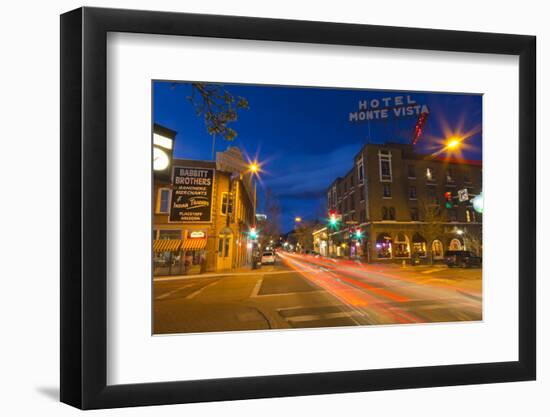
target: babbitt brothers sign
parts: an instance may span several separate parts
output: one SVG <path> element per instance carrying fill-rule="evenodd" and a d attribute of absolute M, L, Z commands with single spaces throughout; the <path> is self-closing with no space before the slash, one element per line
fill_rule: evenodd
<path fill-rule="evenodd" d="M 181 167 L 175 166 L 173 174 L 173 182 L 172 199 L 170 211 L 170 222 L 211 222 L 212 194 L 214 180 L 214 168 L 188 167 Z"/>
<path fill-rule="evenodd" d="M 418 116 L 423 113 L 429 113 L 429 109 L 427 105 L 418 103 L 409 95 L 399 95 L 401 96 L 386 97 L 378 99 L 362 100 L 358 102 L 358 111 L 349 113 L 349 122 L 358 122 L 370 120 L 378 120 L 382 119 Z"/>

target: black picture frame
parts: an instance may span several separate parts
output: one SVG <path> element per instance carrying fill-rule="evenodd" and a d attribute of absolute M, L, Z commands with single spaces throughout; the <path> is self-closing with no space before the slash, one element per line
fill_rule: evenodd
<path fill-rule="evenodd" d="M 79 408 L 88 409 L 291 396 L 533 380 L 536 376 L 536 146 L 535 140 L 536 78 L 536 38 L 531 36 L 287 20 L 95 8 L 81 8 L 61 15 L 61 363 L 61 401 Z M 519 57 L 519 188 L 519 361 L 506 362 L 266 376 L 121 385 L 107 385 L 107 175 L 106 49 L 108 32 L 120 32 L 328 44 L 515 55 Z"/>

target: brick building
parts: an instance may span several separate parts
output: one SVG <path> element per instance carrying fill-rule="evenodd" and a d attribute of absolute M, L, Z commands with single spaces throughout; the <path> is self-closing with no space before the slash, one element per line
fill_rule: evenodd
<path fill-rule="evenodd" d="M 327 189 L 327 207 L 336 213 L 340 221 L 336 227 L 329 228 L 328 251 L 330 256 L 361 257 L 368 261 L 401 261 L 416 256 L 427 261 L 442 259 L 445 249 L 468 249 L 481 255 L 482 215 L 474 210 L 471 202 L 472 198 L 482 192 L 482 174 L 481 161 L 458 161 L 454 159 L 443 159 L 416 153 L 412 145 L 387 143 L 383 145 L 367 144 L 354 156 L 353 165 L 345 176 L 337 178 Z"/>
<path fill-rule="evenodd" d="M 216 155 L 216 161 L 187 160 L 172 158 L 170 165 L 171 176 L 163 172 L 154 174 L 153 233 L 154 275 L 177 275 L 229 270 L 248 264 L 251 256 L 251 244 L 247 235 L 251 226 L 255 224 L 255 209 L 256 201 L 255 188 L 239 149 L 234 147 Z M 194 218 L 184 214 L 179 218 L 178 206 L 172 201 L 179 197 L 173 190 L 179 186 L 174 180 L 179 170 L 192 173 L 205 173 L 198 184 L 208 184 L 208 190 L 206 198 L 198 190 L 193 198 L 193 205 L 203 212 Z M 192 192 L 196 187 L 190 187 L 185 193 Z"/>

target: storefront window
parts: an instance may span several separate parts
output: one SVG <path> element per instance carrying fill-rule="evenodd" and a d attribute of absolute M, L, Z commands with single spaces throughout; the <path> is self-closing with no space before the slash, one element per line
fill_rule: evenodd
<path fill-rule="evenodd" d="M 462 250 L 462 243 L 457 239 L 455 238 L 451 240 L 449 244 L 449 250 L 454 250 L 459 251 L 457 250 Z"/>
<path fill-rule="evenodd" d="M 393 253 L 395 258 L 406 258 L 410 257 L 410 250 L 408 237 L 402 233 L 398 233 L 394 241 L 394 248 Z"/>
<path fill-rule="evenodd" d="M 379 234 L 376 243 L 376 254 L 377 258 L 382 259 L 388 259 L 392 257 L 392 239 L 387 233 Z"/>
<path fill-rule="evenodd" d="M 435 259 L 439 259 L 443 258 L 443 246 L 441 241 L 439 240 L 434 240 L 432 244 L 432 250 L 433 258 Z"/>
<path fill-rule="evenodd" d="M 182 231 L 178 229 L 166 230 L 161 230 L 163 229 L 159 230 L 159 238 L 160 240 L 165 239 L 182 239 Z"/>
<path fill-rule="evenodd" d="M 423 236 L 418 233 L 413 234 L 412 243 L 412 252 L 413 256 L 424 257 L 426 257 L 426 241 Z"/>

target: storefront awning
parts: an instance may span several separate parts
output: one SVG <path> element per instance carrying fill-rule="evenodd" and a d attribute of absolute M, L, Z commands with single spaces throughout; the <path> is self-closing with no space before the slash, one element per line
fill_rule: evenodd
<path fill-rule="evenodd" d="M 186 239 L 183 245 L 182 249 L 185 250 L 200 250 L 205 248 L 206 247 L 207 239 L 205 238 L 201 238 L 197 239 Z"/>
<path fill-rule="evenodd" d="M 183 241 L 179 239 L 161 239 L 159 240 L 154 240 L 153 245 L 153 251 L 156 252 L 177 251 L 181 248 Z"/>

